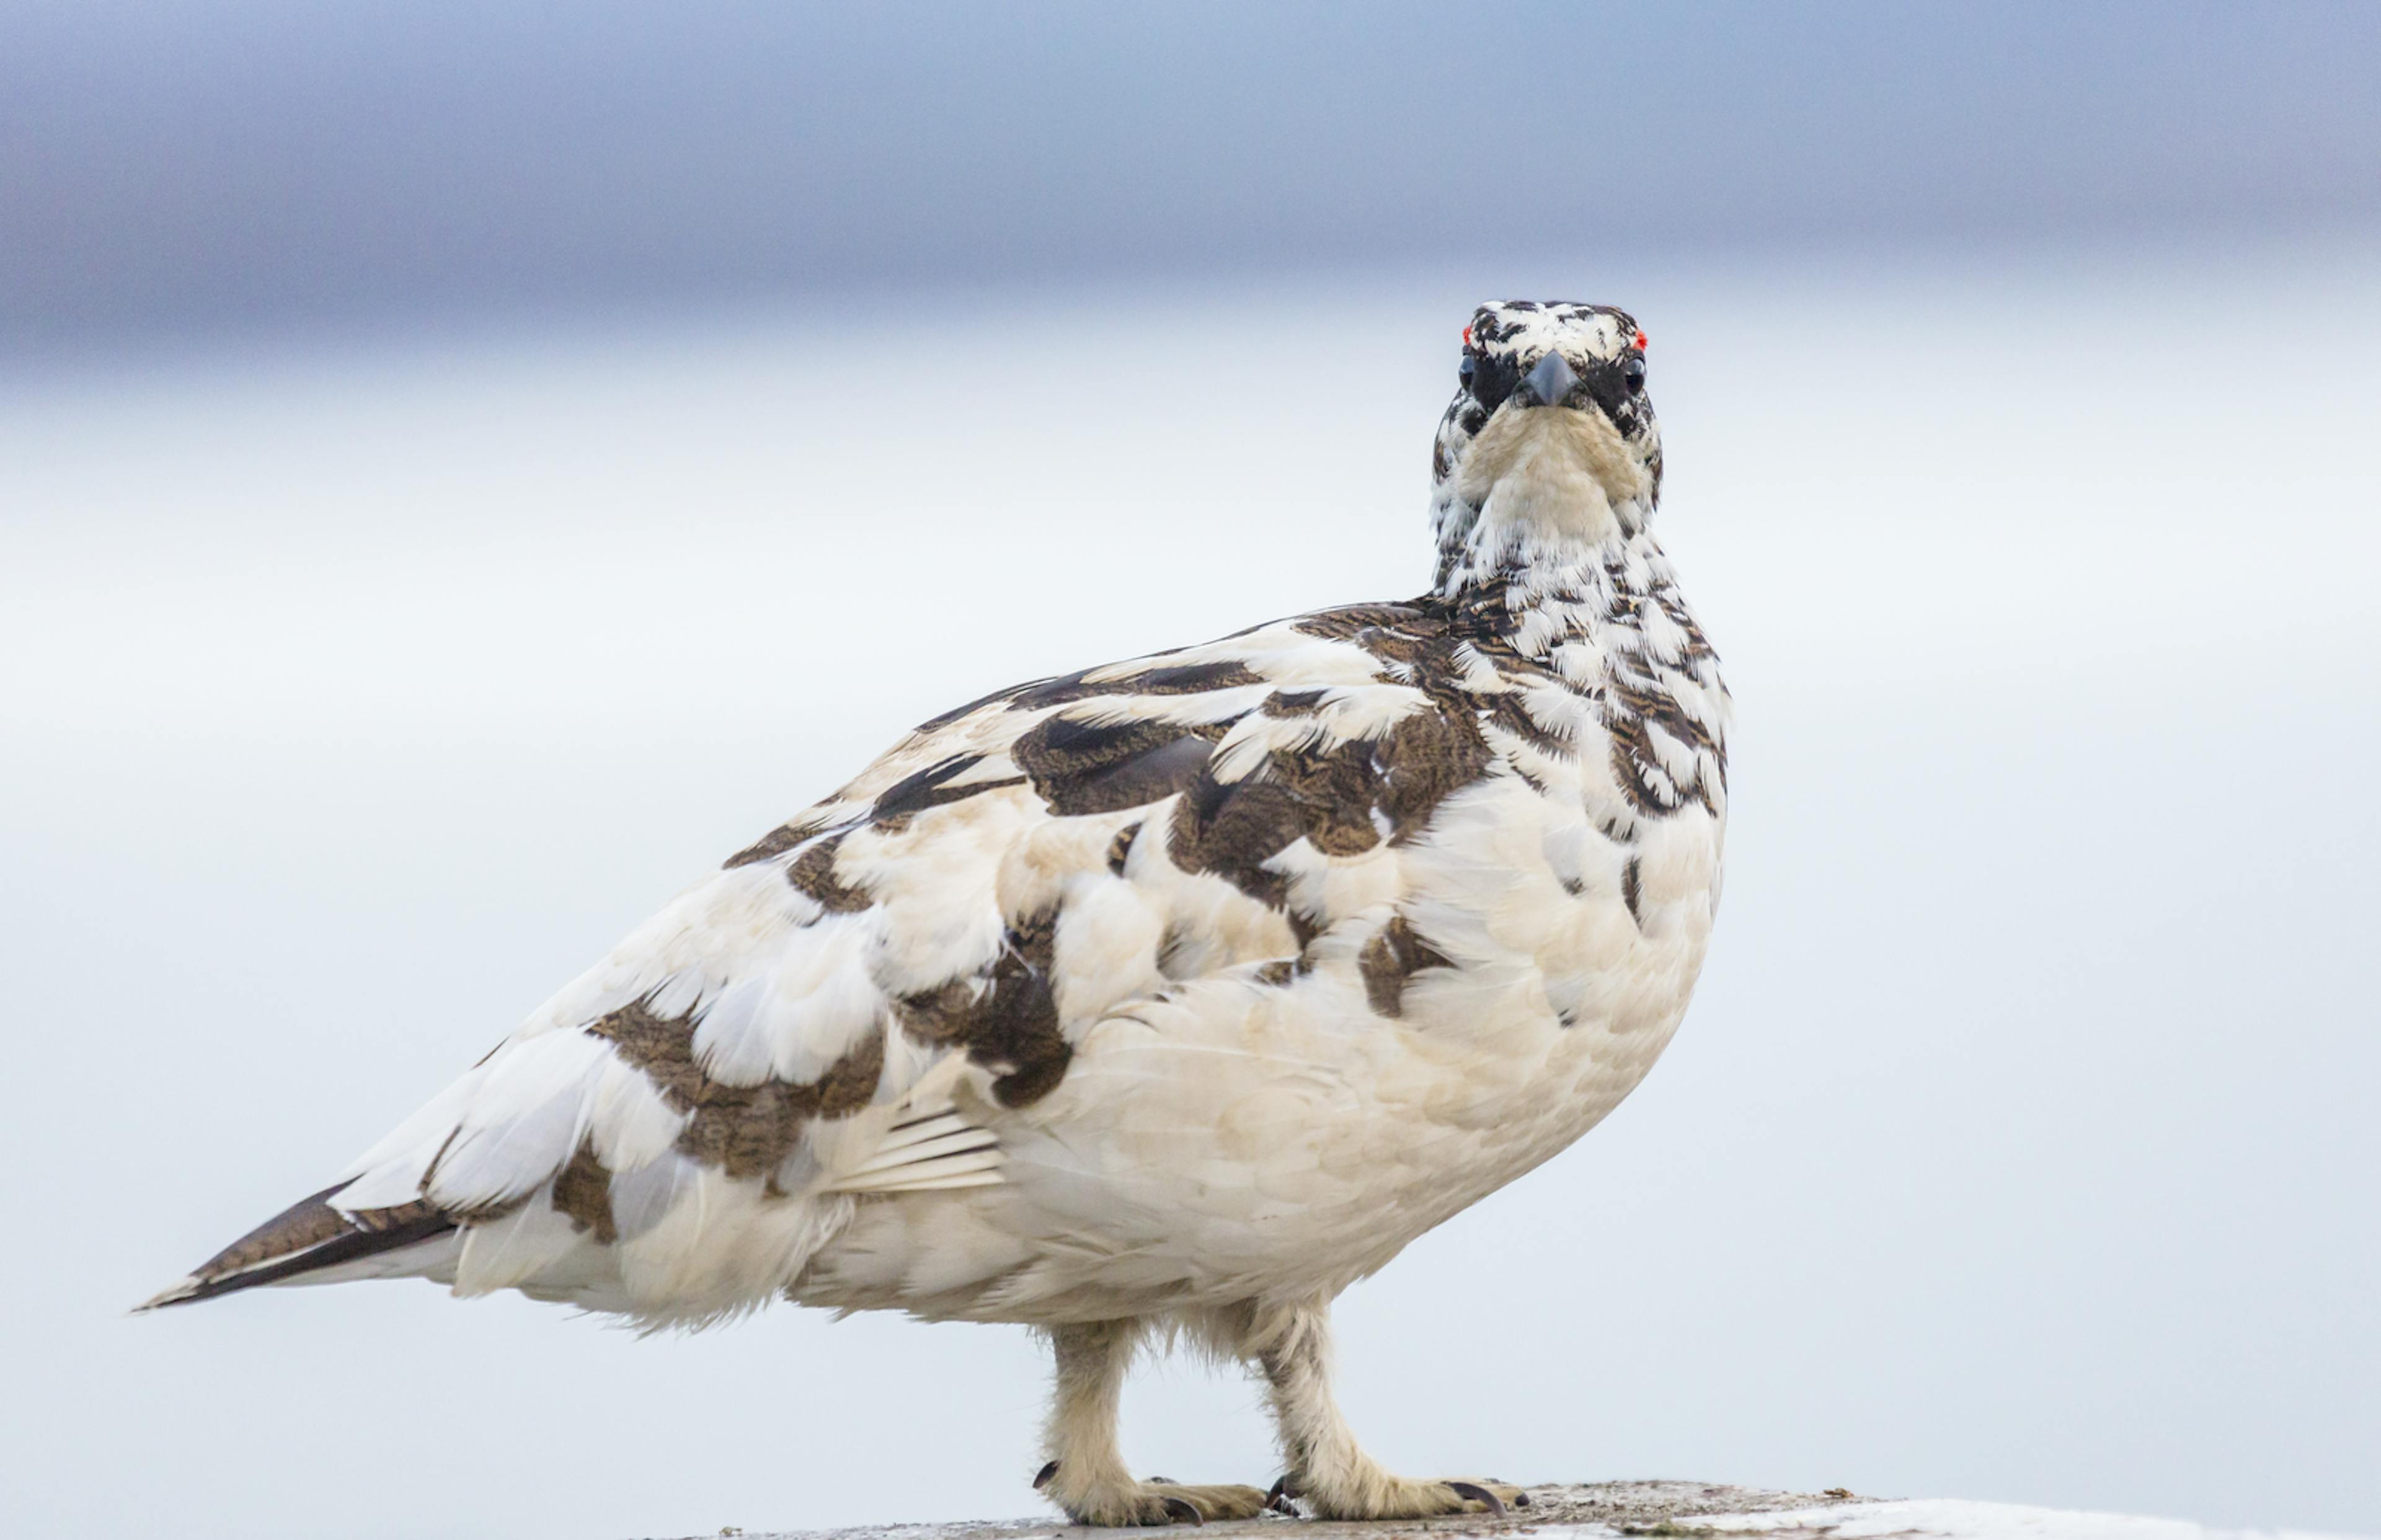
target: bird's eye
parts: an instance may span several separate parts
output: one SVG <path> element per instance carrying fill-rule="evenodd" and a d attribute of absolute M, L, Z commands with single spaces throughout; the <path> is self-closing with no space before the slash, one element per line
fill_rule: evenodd
<path fill-rule="evenodd" d="M 1624 365 L 1622 374 L 1627 389 L 1632 394 L 1640 393 L 1643 390 L 1647 373 L 1645 361 L 1642 357 L 1631 357 Z"/>
<path fill-rule="evenodd" d="M 1468 352 L 1460 357 L 1458 367 L 1459 385 L 1467 389 L 1471 386 L 1475 370 L 1474 358 Z"/>

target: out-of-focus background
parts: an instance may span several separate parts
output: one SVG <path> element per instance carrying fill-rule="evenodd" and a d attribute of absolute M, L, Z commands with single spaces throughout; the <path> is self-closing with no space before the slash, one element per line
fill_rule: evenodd
<path fill-rule="evenodd" d="M 1643 320 L 1670 453 L 1664 529 L 1740 698 L 1728 907 L 1698 1004 L 1651 1082 L 1581 1146 L 1425 1239 L 1341 1307 L 1350 1416 L 1394 1466 L 1535 1479 L 1666 1476 L 2129 1509 L 2233 1524 L 2381 1532 L 2381 1229 L 2374 875 L 2380 854 L 2381 10 L 2369 5 L 830 6 L 18 1 L 0 14 L 0 905 L 10 1005 L 0 1110 L 7 1308 L 0 1314 L 0 1526 L 18 1535 L 594 1537 L 1028 1512 L 1043 1365 L 1023 1332 L 777 1312 L 700 1338 L 644 1340 L 510 1297 L 460 1306 L 423 1284 L 267 1292 L 137 1321 L 122 1309 L 332 1173 L 683 882 L 830 787 L 908 724 L 1004 683 L 1425 582 L 1425 451 L 1470 304 L 1491 295 L 1613 300 Z M 1142 1470 L 1264 1483 L 1276 1467 L 1249 1386 L 1178 1363 L 1135 1382 L 1127 1444 Z"/>

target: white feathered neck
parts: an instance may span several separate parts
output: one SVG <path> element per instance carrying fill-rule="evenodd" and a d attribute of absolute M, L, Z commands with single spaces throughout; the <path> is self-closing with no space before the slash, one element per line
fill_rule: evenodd
<path fill-rule="evenodd" d="M 1438 549 L 1437 594 L 1459 602 L 1470 589 L 1501 588 L 1519 607 L 1557 593 L 1580 592 L 1582 575 L 1609 567 L 1642 541 L 1658 556 L 1644 533 L 1657 494 L 1657 478 L 1607 420 L 1598 413 L 1568 409 L 1507 409 L 1491 418 L 1434 486 L 1433 522 Z"/>

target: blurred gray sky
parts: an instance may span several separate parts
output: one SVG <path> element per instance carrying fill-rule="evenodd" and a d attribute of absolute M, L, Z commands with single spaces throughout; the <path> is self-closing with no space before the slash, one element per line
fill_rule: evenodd
<path fill-rule="evenodd" d="M 1545 5 L 826 6 L 428 0 L 374 7 L 263 0 L 139 6 L 119 0 L 15 0 L 0 31 L 0 343 L 43 350 L 181 333 L 413 321 L 530 308 L 573 310 L 903 287 L 946 295 L 981 284 L 1242 273 L 1558 251 L 1580 244 L 1670 250 L 1769 242 L 1904 244 L 2368 226 L 2381 217 L 2381 7 L 2370 4 L 1608 6 Z"/>

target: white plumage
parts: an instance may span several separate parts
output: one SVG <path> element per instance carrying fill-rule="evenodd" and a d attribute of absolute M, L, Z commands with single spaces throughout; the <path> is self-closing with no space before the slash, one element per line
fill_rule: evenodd
<path fill-rule="evenodd" d="M 238 1242 L 153 1303 L 174 1303 L 266 1282 L 420 1275 L 469 1294 L 510 1288 L 656 1324 L 714 1322 L 772 1300 L 1045 1326 L 1060 1361 L 1049 1491 L 1078 1520 L 1134 1522 L 1252 1512 L 1265 1493 L 1135 1482 L 1114 1453 L 1114 1386 L 1148 1327 L 1181 1327 L 1263 1369 L 1282 1426 L 1288 1487 L 1322 1514 L 1382 1517 L 1455 1510 L 1499 1489 L 1392 1478 L 1361 1455 L 1327 1398 L 1327 1302 L 1424 1231 L 1569 1145 L 1637 1085 L 1677 1026 L 1702 960 L 1719 889 L 1728 702 L 1714 659 L 1649 530 L 1661 461 L 1635 323 L 1599 306 L 1484 306 L 1466 331 L 1462 385 L 1434 446 L 1437 582 L 1421 600 L 1318 612 L 1181 650 L 1017 688 L 922 727 L 836 793 L 689 888 L 327 1188 Z"/>

